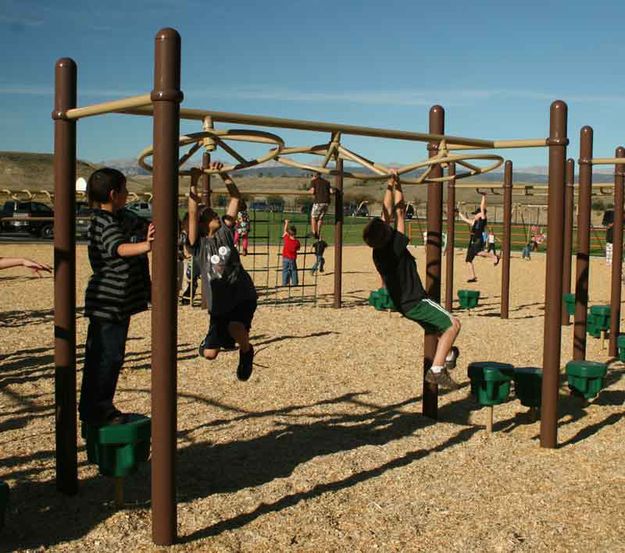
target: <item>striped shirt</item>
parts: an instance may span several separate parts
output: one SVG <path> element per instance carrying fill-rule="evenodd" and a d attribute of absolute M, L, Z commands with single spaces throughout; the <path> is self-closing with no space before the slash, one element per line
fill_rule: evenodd
<path fill-rule="evenodd" d="M 120 257 L 117 252 L 120 245 L 130 241 L 123 233 L 119 224 L 111 212 L 98 209 L 94 209 L 88 233 L 88 254 L 93 273 L 87 286 L 85 300 L 85 316 L 114 321 L 121 321 L 136 313 L 146 310 L 149 297 L 149 287 L 146 282 L 141 256 Z"/>

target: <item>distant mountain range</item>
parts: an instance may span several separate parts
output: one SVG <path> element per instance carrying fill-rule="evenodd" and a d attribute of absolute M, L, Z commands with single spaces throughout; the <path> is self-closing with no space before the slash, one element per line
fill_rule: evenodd
<path fill-rule="evenodd" d="M 270 177 L 274 178 L 287 177 L 298 177 L 307 178 L 310 172 L 296 168 L 285 166 L 275 162 L 268 162 L 262 166 L 250 168 L 240 171 L 248 176 Z M 518 169 L 514 171 L 514 181 L 532 184 L 546 184 L 548 170 L 547 166 L 532 166 Z M 128 176 L 144 176 L 150 174 L 140 167 L 134 159 L 116 159 L 101 162 L 97 165 L 110 166 L 118 169 Z M 491 172 L 464 179 L 464 182 L 478 181 L 483 182 L 503 182 L 503 172 Z M 611 172 L 594 172 L 593 177 L 593 183 L 614 183 L 614 178 Z M 346 166 L 345 171 L 364 172 L 360 166 Z M 419 174 L 415 171 L 412 176 Z"/>

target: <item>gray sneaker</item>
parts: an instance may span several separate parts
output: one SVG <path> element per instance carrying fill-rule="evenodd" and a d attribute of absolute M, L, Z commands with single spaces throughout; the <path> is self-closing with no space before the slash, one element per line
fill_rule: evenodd
<path fill-rule="evenodd" d="M 449 374 L 446 368 L 442 369 L 439 373 L 434 373 L 430 368 L 426 373 L 425 378 L 426 382 L 439 385 L 440 386 L 447 389 L 454 390 L 459 388 L 459 384 L 454 381 Z"/>

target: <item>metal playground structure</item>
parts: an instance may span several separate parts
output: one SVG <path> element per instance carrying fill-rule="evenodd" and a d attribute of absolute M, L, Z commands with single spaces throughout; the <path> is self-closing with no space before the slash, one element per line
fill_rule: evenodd
<path fill-rule="evenodd" d="M 77 68 L 74 61 L 64 57 L 55 64 L 54 132 L 55 224 L 54 234 L 55 298 L 56 469 L 58 490 L 70 495 L 77 492 L 75 233 L 74 229 L 77 120 L 110 112 L 153 117 L 153 144 L 140 154 L 141 164 L 153 169 L 153 219 L 158 230 L 153 250 L 152 347 L 152 536 L 155 544 L 168 545 L 176 542 L 176 507 L 177 283 L 176 260 L 178 225 L 178 177 L 186 171 L 181 166 L 202 148 L 202 200 L 210 203 L 210 154 L 218 146 L 237 161 L 225 169 L 233 171 L 271 160 L 298 167 L 312 168 L 333 177 L 336 190 L 334 307 L 341 307 L 342 242 L 343 224 L 342 194 L 344 177 L 382 179 L 389 177 L 389 168 L 349 150 L 341 141 L 351 135 L 426 143 L 429 158 L 399 168 L 400 175 L 422 171 L 418 176 L 408 175 L 403 182 L 428 187 L 426 291 L 434 301 L 441 301 L 443 183 L 447 182 L 449 205 L 453 207 L 454 186 L 457 179 L 494 169 L 503 163 L 503 157 L 485 151 L 493 149 L 546 148 L 548 153 L 548 235 L 543 352 L 542 405 L 540 444 L 547 449 L 557 447 L 563 280 L 565 243 L 565 218 L 571 219 L 572 181 L 567 180 L 567 105 L 558 99 L 550 107 L 548 138 L 516 140 L 489 140 L 445 135 L 445 110 L 439 105 L 430 108 L 428 132 L 417 132 L 194 109 L 181 108 L 181 40 L 175 29 L 163 29 L 156 34 L 154 81 L 152 93 L 84 107 L 77 107 Z M 580 162 L 580 247 L 578 252 L 576 339 L 581 344 L 577 355 L 583 355 L 582 339 L 577 330 L 585 322 L 588 268 L 584 269 L 584 234 L 589 216 L 585 206 L 591 194 L 592 164 L 614 164 L 617 168 L 615 209 L 622 211 L 624 149 L 618 149 L 616 158 L 592 159 L 592 130 L 583 128 Z M 328 143 L 307 147 L 287 147 L 279 136 L 265 131 L 214 129 L 216 123 L 224 123 L 329 133 Z M 228 143 L 234 141 L 253 141 L 268 145 L 268 152 L 254 159 L 246 159 Z M 437 419 L 438 386 L 423 381 L 423 413 L 430 418 Z M 425 333 L 422 378 L 431 365 L 437 341 L 436 334 Z M 613 274 L 621 270 L 622 218 L 616 217 Z M 509 225 L 512 193 L 512 162 L 506 162 L 503 191 Z M 201 121 L 203 131 L 179 137 L 180 119 Z M 503 279 L 509 280 L 509 229 L 504 235 Z M 313 167 L 293 159 L 298 154 L 318 155 L 323 161 Z M 357 162 L 366 172 L 343 172 L 343 160 Z M 453 226 L 446 270 L 453 272 Z M 620 274 L 618 292 L 613 288 L 613 306 L 620 306 Z M 611 314 L 617 325 L 620 315 L 615 307 Z M 191 148 L 180 157 L 180 146 Z M 476 163 L 489 163 L 483 169 Z"/>

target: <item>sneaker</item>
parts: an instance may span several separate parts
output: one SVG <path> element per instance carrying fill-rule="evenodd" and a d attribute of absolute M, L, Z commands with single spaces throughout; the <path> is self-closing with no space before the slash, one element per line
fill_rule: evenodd
<path fill-rule="evenodd" d="M 430 368 L 426 373 L 425 378 L 426 382 L 433 384 L 436 384 L 444 388 L 452 390 L 458 389 L 459 385 L 452 379 L 448 372 L 446 368 L 435 374 Z"/>
<path fill-rule="evenodd" d="M 456 366 L 456 362 L 460 354 L 459 348 L 452 346 L 450 352 L 447 356 L 445 362 L 445 368 L 448 370 L 453 370 Z"/>
<path fill-rule="evenodd" d="M 494 262 L 494 266 L 497 266 L 499 263 L 500 262 L 501 256 L 497 255 L 496 257 L 496 261 Z"/>
<path fill-rule="evenodd" d="M 252 373 L 253 369 L 254 350 L 251 345 L 250 348 L 247 352 L 239 351 L 239 363 L 237 369 L 237 378 L 242 381 L 247 381 L 250 377 Z"/>
<path fill-rule="evenodd" d="M 475 277 L 473 278 L 467 279 L 466 283 L 473 283 L 478 281 L 479 280 Z"/>

